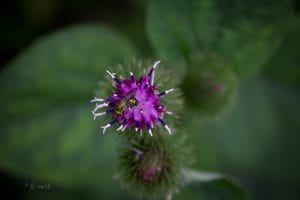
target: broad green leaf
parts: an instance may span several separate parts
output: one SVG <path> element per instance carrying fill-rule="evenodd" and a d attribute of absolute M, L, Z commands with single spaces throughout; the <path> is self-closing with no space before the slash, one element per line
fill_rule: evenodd
<path fill-rule="evenodd" d="M 183 182 L 184 188 L 182 192 L 178 197 L 178 199 L 188 199 L 211 200 L 220 199 L 225 200 L 243 200 L 248 199 L 248 195 L 246 193 L 238 183 L 229 176 L 218 173 L 206 172 L 188 169 L 183 171 Z"/>
<path fill-rule="evenodd" d="M 148 33 L 154 48 L 160 56 L 175 64 L 182 65 L 189 65 L 194 56 L 208 51 L 219 54 L 224 57 L 239 75 L 248 76 L 255 73 L 266 63 L 268 59 L 280 43 L 285 32 L 290 9 L 290 5 L 288 1 L 271 0 L 259 1 L 238 1 L 232 0 L 228 1 L 220 0 L 205 0 L 201 1 L 195 0 L 189 0 L 185 1 L 177 0 L 165 1 L 155 0 L 151 0 L 148 8 L 147 25 Z"/>
<path fill-rule="evenodd" d="M 114 134 L 103 135 L 98 128 L 108 122 L 100 120 L 94 121 L 91 113 L 92 107 L 89 102 L 93 97 L 93 91 L 99 88 L 98 81 L 104 78 L 105 69 L 111 68 L 126 59 L 130 59 L 136 55 L 133 48 L 125 38 L 115 31 L 96 23 L 92 24 L 79 25 L 58 31 L 38 40 L 19 55 L 0 73 L 0 83 L 1 87 L 0 94 L 0 121 L 1 125 L 0 144 L 0 165 L 2 169 L 25 177 L 48 181 L 55 184 L 76 185 L 86 186 L 93 183 L 97 185 L 112 180 L 111 163 L 117 142 Z"/>

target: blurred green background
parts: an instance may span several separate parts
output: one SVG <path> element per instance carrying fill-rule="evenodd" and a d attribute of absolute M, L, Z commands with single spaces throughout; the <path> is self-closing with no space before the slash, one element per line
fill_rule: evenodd
<path fill-rule="evenodd" d="M 189 134 L 187 142 L 194 147 L 196 158 L 195 168 L 210 171 L 219 171 L 233 176 L 240 181 L 254 199 L 300 199 L 300 70 L 300 9 L 300 1 L 294 1 L 286 27 L 282 17 L 275 13 L 280 9 L 272 6 L 272 1 L 257 1 L 243 17 L 253 17 L 253 26 L 241 26 L 246 29 L 236 33 L 229 28 L 240 26 L 231 22 L 215 20 L 215 16 L 200 12 L 192 15 L 181 6 L 174 3 L 174 9 L 167 4 L 150 3 L 140 0 L 72 0 L 14 0 L 0 3 L 0 67 L 0 192 L 8 193 L 15 199 L 78 199 L 87 198 L 110 199 L 131 199 L 135 198 L 122 189 L 117 181 L 113 179 L 113 168 L 120 137 L 113 134 L 99 135 L 98 126 L 106 122 L 93 121 L 90 112 L 92 108 L 89 102 L 106 68 L 115 66 L 122 61 L 137 57 L 157 59 L 158 55 L 180 72 L 193 75 L 191 79 L 183 77 L 182 87 L 187 100 L 185 112 L 182 117 L 182 128 Z M 198 84 L 189 80 L 201 78 L 202 69 L 196 66 L 197 62 L 207 64 L 206 60 L 198 57 L 198 51 L 201 47 L 207 51 L 213 50 L 227 58 L 228 65 L 245 66 L 244 68 L 232 68 L 237 75 L 234 89 L 229 92 L 231 100 L 215 102 L 226 103 L 227 107 L 217 114 L 208 111 L 204 114 L 194 102 L 194 90 L 189 84 Z M 231 20 L 239 17 L 240 12 L 235 12 L 225 0 L 218 5 Z M 274 22 L 275 25 L 252 38 L 245 39 L 249 27 L 255 29 Z M 194 191 L 184 190 L 177 199 L 198 199 Z M 214 28 L 219 23 L 222 28 L 216 35 L 222 41 L 213 45 Z M 216 77 L 216 81 L 233 83 L 220 75 Z M 179 18 L 186 24 L 197 22 L 195 26 L 183 27 Z M 46 187 L 43 189 L 32 189 L 33 184 Z M 287 28 L 282 34 L 275 27 Z M 183 13 L 191 18 L 179 17 Z M 182 69 L 181 65 L 194 66 Z M 273 18 L 264 19 L 269 13 Z M 204 7 L 210 4 L 203 1 Z M 203 103 L 207 108 L 212 105 Z"/>

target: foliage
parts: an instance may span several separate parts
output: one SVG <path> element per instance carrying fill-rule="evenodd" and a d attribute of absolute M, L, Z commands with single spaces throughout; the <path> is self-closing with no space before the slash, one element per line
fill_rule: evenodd
<path fill-rule="evenodd" d="M 117 142 L 112 135 L 99 140 L 96 128 L 88 111 L 91 107 L 87 100 L 92 98 L 92 92 L 107 66 L 117 63 L 126 58 L 136 56 L 135 52 L 132 46 L 121 36 L 113 30 L 97 24 L 88 24 L 68 28 L 41 39 L 37 41 L 8 65 L 1 75 L 0 81 L 1 85 L 1 103 L 0 107 L 1 113 L 1 133 L 0 148 L 1 160 L 0 165 L 8 171 L 17 173 L 23 176 L 37 178 L 68 185 L 83 185 L 96 183 L 101 179 L 110 180 L 110 176 L 104 171 L 99 169 L 104 168 L 111 162 L 113 149 Z M 116 50 L 115 45 L 121 45 Z M 94 153 L 99 151 L 104 153 Z"/>
<path fill-rule="evenodd" d="M 6 66 L 0 75 L 1 94 L 0 105 L 0 168 L 24 178 L 47 182 L 58 186 L 61 190 L 50 193 L 50 198 L 77 198 L 82 197 L 80 192 L 72 194 L 78 188 L 86 192 L 87 196 L 108 199 L 133 199 L 127 193 L 123 193 L 112 178 L 113 174 L 129 192 L 143 198 L 148 198 L 203 199 L 248 199 L 249 195 L 238 181 L 225 174 L 202 171 L 206 169 L 230 172 L 233 168 L 243 178 L 242 169 L 249 171 L 248 176 L 256 176 L 262 162 L 266 166 L 275 162 L 278 154 L 283 161 L 291 162 L 281 151 L 286 150 L 292 155 L 297 145 L 296 141 L 291 142 L 283 137 L 286 130 L 294 137 L 299 130 L 299 92 L 295 89 L 289 89 L 265 78 L 267 76 L 297 85 L 299 81 L 297 49 L 299 17 L 290 16 L 291 6 L 290 1 L 269 0 L 259 1 L 189 0 L 185 1 L 175 0 L 168 1 L 150 0 L 146 5 L 147 14 L 145 27 L 150 40 L 144 42 L 152 44 L 154 53 L 149 52 L 151 59 L 143 58 L 138 52 L 145 54 L 148 48 L 137 50 L 123 34 L 112 28 L 97 23 L 81 24 L 60 30 L 39 39 L 32 44 Z M 169 136 L 159 129 L 155 138 L 140 135 L 130 131 L 118 134 L 111 130 L 105 135 L 99 136 L 99 126 L 107 124 L 105 120 L 94 122 L 90 111 L 92 107 L 89 103 L 96 89 L 96 96 L 109 91 L 104 75 L 106 69 L 120 70 L 126 74 L 130 71 L 140 73 L 142 68 L 146 68 L 159 58 L 169 67 L 171 71 L 158 70 L 156 79 L 162 84 L 158 86 L 161 91 L 168 89 L 168 84 L 180 87 L 164 101 L 174 113 L 169 118 L 175 134 Z M 270 176 L 280 172 L 286 181 L 291 180 L 296 186 L 297 180 L 282 162 L 278 165 L 285 170 L 265 168 L 263 172 Z M 188 169 L 194 157 L 196 158 L 195 167 L 200 167 L 200 171 Z M 263 75 L 252 79 L 266 65 Z M 31 194 L 28 196 L 38 199 L 44 195 Z M 182 111 L 181 97 L 185 98 L 185 107 Z M 281 148 L 270 148 L 272 143 L 278 144 Z M 295 172 L 300 164 L 295 162 Z M 187 146 L 188 141 L 195 147 Z M 289 186 L 279 186 L 287 190 Z M 224 108 L 229 112 L 223 113 Z M 288 65 L 285 71 L 284 65 Z"/>
<path fill-rule="evenodd" d="M 222 57 L 227 60 L 237 74 L 243 77 L 248 77 L 257 73 L 260 68 L 262 68 L 274 51 L 279 45 L 286 30 L 290 13 L 291 6 L 289 1 L 272 0 L 256 1 L 240 1 L 206 0 L 202 1 L 192 0 L 183 1 L 177 0 L 166 1 L 152 0 L 148 8 L 148 33 L 154 47 L 158 54 L 164 58 L 175 64 L 178 62 L 189 66 L 192 62 L 191 58 L 195 54 L 201 54 L 207 51 L 218 54 Z"/>

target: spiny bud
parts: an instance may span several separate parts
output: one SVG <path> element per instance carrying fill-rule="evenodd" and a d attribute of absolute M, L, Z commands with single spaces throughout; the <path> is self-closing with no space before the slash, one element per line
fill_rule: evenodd
<path fill-rule="evenodd" d="M 181 174 L 181 170 L 190 160 L 190 156 L 187 156 L 187 149 L 181 148 L 181 141 L 173 142 L 172 143 L 157 133 L 157 136 L 153 138 L 145 137 L 133 137 L 127 141 L 129 141 L 128 146 L 121 151 L 116 178 L 121 182 L 124 187 L 141 198 L 146 199 L 165 199 L 172 194 L 179 191 Z"/>
<path fill-rule="evenodd" d="M 183 91 L 186 97 L 186 100 L 189 105 L 196 109 L 203 114 L 213 114 L 223 109 L 232 100 L 235 95 L 237 84 L 237 80 L 230 66 L 227 65 L 221 58 L 216 55 L 210 54 L 204 54 L 204 55 L 192 58 L 192 63 L 185 78 L 183 82 Z"/>

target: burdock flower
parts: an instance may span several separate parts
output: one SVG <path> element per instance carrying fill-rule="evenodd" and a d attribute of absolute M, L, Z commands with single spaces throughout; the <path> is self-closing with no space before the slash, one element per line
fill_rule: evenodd
<path fill-rule="evenodd" d="M 96 102 L 95 108 L 92 112 L 95 120 L 98 116 L 107 115 L 111 115 L 113 121 L 100 128 L 103 128 L 103 133 L 105 133 L 106 129 L 115 124 L 120 124 L 116 131 L 123 131 L 126 129 L 133 129 L 142 133 L 144 129 L 153 137 L 152 129 L 158 124 L 161 124 L 171 135 L 171 130 L 164 120 L 164 114 L 172 114 L 162 102 L 161 99 L 167 94 L 175 90 L 172 88 L 162 91 L 158 91 L 157 84 L 154 83 L 155 73 L 160 61 L 156 61 L 147 74 L 144 72 L 140 77 L 136 77 L 131 71 L 126 77 L 118 76 L 114 73 L 107 71 L 111 78 L 113 83 L 113 90 L 107 98 L 95 98 L 90 102 Z M 101 109 L 106 109 L 103 111 L 98 111 Z"/>

